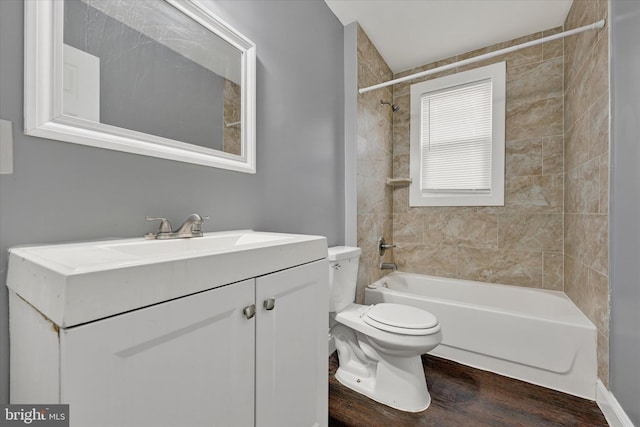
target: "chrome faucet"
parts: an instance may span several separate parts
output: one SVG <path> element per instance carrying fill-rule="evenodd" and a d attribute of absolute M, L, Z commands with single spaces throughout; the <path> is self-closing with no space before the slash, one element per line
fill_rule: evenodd
<path fill-rule="evenodd" d="M 197 237 L 202 237 L 203 235 L 201 228 L 203 221 L 209 219 L 209 216 L 203 217 L 194 213 L 189 216 L 176 232 L 174 232 L 167 218 L 161 217 L 152 217 L 146 216 L 145 219 L 149 221 L 156 220 L 161 221 L 158 233 L 149 233 L 145 235 L 145 239 L 156 239 L 160 240 Z"/>

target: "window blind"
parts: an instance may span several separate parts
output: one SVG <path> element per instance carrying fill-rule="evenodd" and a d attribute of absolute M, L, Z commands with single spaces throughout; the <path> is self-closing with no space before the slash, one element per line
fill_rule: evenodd
<path fill-rule="evenodd" d="M 421 158 L 420 189 L 424 192 L 487 192 L 491 190 L 492 115 L 492 79 L 487 79 L 468 84 L 422 94 L 421 101 L 421 134 L 420 138 Z"/>

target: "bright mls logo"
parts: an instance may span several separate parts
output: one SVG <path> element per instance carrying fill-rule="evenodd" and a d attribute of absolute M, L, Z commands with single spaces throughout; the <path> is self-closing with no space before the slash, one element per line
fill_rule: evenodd
<path fill-rule="evenodd" d="M 2 426 L 23 426 L 27 425 L 45 427 L 69 427 L 69 405 L 62 404 L 58 405 L 22 405 L 12 404 L 10 405 L 2 405 L 2 411 L 0 416 L 0 420 L 4 421 Z"/>

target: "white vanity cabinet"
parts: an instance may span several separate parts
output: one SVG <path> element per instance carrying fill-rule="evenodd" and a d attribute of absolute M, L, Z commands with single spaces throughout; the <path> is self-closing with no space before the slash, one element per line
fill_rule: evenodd
<path fill-rule="evenodd" d="M 328 276 L 328 261 L 324 260 L 303 266 L 260 277 L 256 282 L 257 319 L 256 326 L 256 427 L 326 426 L 328 422 L 328 360 L 327 356 Z M 266 309 L 271 300 L 274 304 L 271 310 Z"/>
<path fill-rule="evenodd" d="M 41 404 L 67 402 L 70 406 L 70 423 L 72 427 L 112 426 L 159 427 L 243 426 L 276 427 L 327 426 L 328 398 L 326 321 L 328 309 L 328 266 L 325 258 L 320 259 L 235 282 L 84 323 L 61 327 L 27 301 L 10 283 L 11 402 Z M 17 260 L 10 258 L 10 282 L 18 278 L 11 273 L 11 262 Z"/>
<path fill-rule="evenodd" d="M 70 404 L 71 420 L 73 426 L 225 426 L 252 426 L 254 422 L 254 385 L 255 319 L 247 320 L 242 313 L 242 307 L 254 303 L 254 280 L 248 280 L 107 319 L 60 331 L 60 402 Z"/>

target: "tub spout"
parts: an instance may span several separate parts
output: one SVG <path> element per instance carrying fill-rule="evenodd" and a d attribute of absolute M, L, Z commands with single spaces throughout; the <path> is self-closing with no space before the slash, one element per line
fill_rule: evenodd
<path fill-rule="evenodd" d="M 382 270 L 393 270 L 393 271 L 397 270 L 397 265 L 394 263 L 388 263 L 382 262 L 379 264 L 379 268 Z"/>

